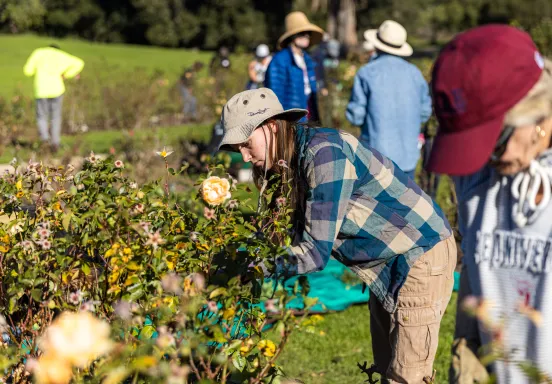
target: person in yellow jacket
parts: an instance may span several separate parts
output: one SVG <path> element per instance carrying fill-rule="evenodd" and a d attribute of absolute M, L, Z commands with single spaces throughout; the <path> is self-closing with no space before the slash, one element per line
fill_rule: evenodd
<path fill-rule="evenodd" d="M 81 72 L 84 66 L 84 61 L 63 51 L 56 45 L 51 45 L 47 47 L 35 49 L 28 59 L 24 67 L 24 74 L 28 77 L 34 77 L 34 96 L 36 100 L 36 115 L 40 138 L 43 143 L 50 143 L 53 152 L 56 152 L 60 145 L 60 141 L 62 118 L 62 106 L 65 90 L 64 79 L 79 78 Z M 51 133 L 48 128 L 50 118 L 52 122 Z"/>

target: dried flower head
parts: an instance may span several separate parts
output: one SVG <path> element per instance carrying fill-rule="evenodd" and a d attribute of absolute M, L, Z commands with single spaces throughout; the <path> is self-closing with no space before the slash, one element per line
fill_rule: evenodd
<path fill-rule="evenodd" d="M 93 151 L 91 151 L 90 155 L 85 159 L 92 164 L 94 164 L 98 161 L 98 157 L 95 155 Z"/>
<path fill-rule="evenodd" d="M 51 248 L 52 244 L 49 240 L 45 239 L 44 239 L 39 242 L 38 243 L 44 251 L 45 250 L 49 250 Z"/>
<path fill-rule="evenodd" d="M 158 246 L 165 243 L 165 241 L 161 236 L 159 231 L 156 231 L 156 232 L 152 234 L 150 233 L 146 234 L 148 235 L 148 240 L 146 241 L 146 245 L 152 245 L 155 250 Z"/>
<path fill-rule="evenodd" d="M 210 209 L 206 207 L 204 207 L 204 216 L 207 220 L 211 220 L 215 218 L 216 217 L 214 209 Z"/>
<path fill-rule="evenodd" d="M 161 285 L 164 291 L 172 293 L 179 295 L 182 293 L 182 284 L 183 278 L 178 275 L 174 273 L 170 273 L 166 275 L 161 279 Z"/>
<path fill-rule="evenodd" d="M 83 294 L 79 289 L 78 291 L 70 293 L 69 296 L 68 300 L 70 304 L 76 305 L 80 304 L 83 298 Z"/>
<path fill-rule="evenodd" d="M 218 312 L 218 306 L 216 302 L 214 301 L 209 301 L 207 304 L 207 309 L 210 311 L 215 313 Z"/>
<path fill-rule="evenodd" d="M 276 199 L 276 205 L 279 207 L 285 206 L 287 202 L 287 199 L 285 197 L 281 196 Z"/>

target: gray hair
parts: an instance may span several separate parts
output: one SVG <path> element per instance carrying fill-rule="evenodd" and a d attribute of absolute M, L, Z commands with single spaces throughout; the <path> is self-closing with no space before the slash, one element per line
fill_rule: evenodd
<path fill-rule="evenodd" d="M 545 118 L 552 117 L 552 60 L 545 58 L 543 71 L 538 81 L 522 100 L 521 100 L 512 108 L 508 112 L 505 117 L 504 126 L 512 126 L 517 127 L 534 124 Z"/>

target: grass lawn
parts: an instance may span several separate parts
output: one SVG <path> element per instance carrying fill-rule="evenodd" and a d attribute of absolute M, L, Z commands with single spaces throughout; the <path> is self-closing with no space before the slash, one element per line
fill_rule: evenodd
<path fill-rule="evenodd" d="M 317 327 L 317 333 L 298 332 L 292 335 L 279 361 L 288 377 L 297 379 L 309 384 L 330 383 L 340 384 L 353 383 L 358 384 L 367 380 L 367 376 L 361 373 L 356 364 L 360 362 L 368 361 L 368 367 L 373 362 L 371 346 L 369 312 L 367 304 L 352 307 L 342 312 L 325 315 L 323 320 Z M 439 346 L 434 367 L 437 371 L 436 383 L 443 383 L 448 382 L 448 368 L 450 360 L 450 350 L 453 338 L 455 319 L 456 293 L 454 293 L 441 325 Z"/>
<path fill-rule="evenodd" d="M 211 133 L 211 126 L 208 124 L 193 124 L 180 126 L 164 127 L 146 128 L 136 131 L 135 136 L 136 142 L 141 143 L 141 145 L 151 147 L 152 152 L 165 146 L 178 148 L 180 139 L 185 138 L 191 140 L 209 141 Z M 128 135 L 128 131 L 112 130 L 94 131 L 71 136 L 66 135 L 62 136 L 61 155 L 66 151 L 71 150 L 74 146 L 78 146 L 77 154 L 86 155 L 91 151 L 98 153 L 108 153 L 111 147 L 118 149 L 120 142 Z M 31 152 L 29 148 L 23 148 L 19 149 L 9 145 L 0 155 L 0 163 L 7 163 L 14 157 L 26 161 L 28 160 Z"/>
<path fill-rule="evenodd" d="M 93 43 L 74 39 L 56 39 L 31 35 L 0 35 L 0 45 L 2 49 L 3 57 L 0 63 L 0 97 L 10 97 L 17 87 L 21 87 L 24 93 L 32 97 L 32 79 L 23 76 L 23 67 L 28 57 L 34 49 L 45 46 L 55 42 L 65 51 L 81 58 L 85 61 L 85 67 L 82 76 L 86 76 L 86 71 L 99 72 L 108 66 L 111 71 L 114 65 L 123 72 L 127 72 L 132 68 L 141 67 L 152 71 L 160 70 L 166 73 L 169 80 L 174 82 L 180 74 L 183 68 L 191 65 L 194 61 L 198 60 L 208 63 L 212 53 L 196 50 L 172 49 L 143 46 Z"/>

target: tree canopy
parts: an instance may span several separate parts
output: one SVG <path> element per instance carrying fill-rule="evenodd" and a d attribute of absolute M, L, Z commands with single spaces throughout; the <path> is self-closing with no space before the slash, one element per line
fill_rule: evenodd
<path fill-rule="evenodd" d="M 359 37 L 364 29 L 377 27 L 383 20 L 394 19 L 405 25 L 410 35 L 436 42 L 443 37 L 448 37 L 462 30 L 478 25 L 493 22 L 514 24 L 532 32 L 540 44 L 546 49 L 552 42 L 551 32 L 552 4 L 550 0 L 320 0 L 284 0 L 280 1 L 264 0 L 0 0 L 0 31 L 7 33 L 33 32 L 55 37 L 75 36 L 93 41 L 129 43 L 174 47 L 197 47 L 203 49 L 214 49 L 222 45 L 249 49 L 262 42 L 274 43 L 283 31 L 285 14 L 293 10 L 304 10 L 312 20 L 344 42 L 356 42 L 355 30 L 349 26 L 356 24 L 356 32 Z"/>

